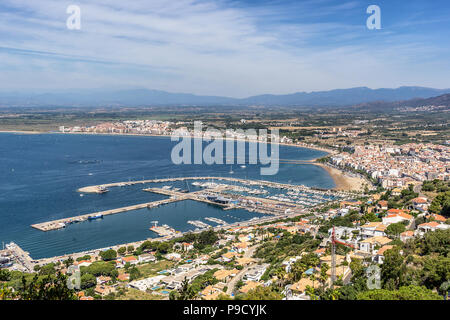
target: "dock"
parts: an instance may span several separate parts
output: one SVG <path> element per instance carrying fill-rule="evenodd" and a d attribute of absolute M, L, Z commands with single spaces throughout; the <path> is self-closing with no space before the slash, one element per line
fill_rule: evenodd
<path fill-rule="evenodd" d="M 31 225 L 31 227 L 44 232 L 61 229 L 73 223 L 77 223 L 87 221 L 91 217 L 106 216 L 139 209 L 148 208 L 153 208 L 162 205 L 183 200 L 181 199 L 171 198 L 157 201 L 139 204 L 134 205 L 115 209 L 98 212 L 67 218 L 45 222 Z"/>

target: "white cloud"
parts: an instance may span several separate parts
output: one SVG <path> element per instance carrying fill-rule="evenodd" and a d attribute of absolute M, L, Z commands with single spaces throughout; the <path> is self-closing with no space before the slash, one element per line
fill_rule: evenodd
<path fill-rule="evenodd" d="M 147 1 L 90 0 L 76 1 L 82 9 L 82 31 L 70 31 L 65 28 L 67 6 L 74 2 L 51 0 L 30 1 L 26 0 L 3 0 L 4 5 L 16 8 L 0 14 L 0 47 L 48 52 L 56 55 L 17 54 L 3 49 L 0 81 L 11 88 L 28 87 L 54 88 L 63 86 L 82 87 L 102 87 L 108 85 L 139 86 L 170 91 L 243 97 L 261 93 L 287 93 L 303 90 L 322 90 L 334 88 L 365 85 L 379 87 L 403 85 L 405 80 L 421 82 L 420 74 L 406 68 L 411 62 L 411 47 L 417 55 L 423 49 L 413 44 L 404 47 L 399 36 L 394 44 L 376 38 L 373 45 L 362 26 L 322 20 L 312 23 L 278 21 L 281 14 L 295 16 L 285 5 L 250 8 L 229 4 L 224 1 L 157 0 Z M 327 16 L 355 8 L 359 3 L 351 1 L 310 12 L 314 2 L 307 1 L 296 5 L 301 17 L 314 16 Z M 435 78 L 440 80 L 446 77 L 437 73 Z M 450 86 L 449 81 L 440 87 Z M 399 75 L 400 70 L 409 74 Z"/>

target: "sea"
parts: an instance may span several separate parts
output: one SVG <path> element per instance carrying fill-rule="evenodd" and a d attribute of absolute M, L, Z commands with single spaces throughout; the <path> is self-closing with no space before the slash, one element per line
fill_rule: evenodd
<path fill-rule="evenodd" d="M 64 229 L 44 232 L 31 228 L 32 224 L 159 200 L 167 197 L 142 191 L 147 185 L 140 184 L 126 187 L 117 187 L 104 194 L 81 194 L 76 190 L 85 186 L 127 181 L 174 177 L 215 176 L 262 180 L 324 188 L 335 188 L 334 181 L 323 168 L 310 164 L 281 163 L 278 173 L 272 176 L 262 176 L 260 172 L 261 164 L 232 165 L 228 164 L 216 165 L 174 164 L 171 159 L 172 148 L 177 144 L 167 137 L 111 135 L 40 134 L 0 133 L 0 243 L 5 244 L 13 241 L 30 254 L 33 259 L 45 258 L 143 240 L 158 237 L 149 229 L 154 221 L 165 224 L 183 232 L 196 228 L 186 221 L 215 217 L 230 223 L 261 217 L 261 214 L 239 209 L 225 211 L 218 207 L 190 200 L 173 203 L 152 209 L 143 209 L 107 216 L 101 219 L 70 225 Z M 280 159 L 310 160 L 326 155 L 322 151 L 280 145 Z M 179 182 L 179 187 L 192 190 L 191 182 Z"/>

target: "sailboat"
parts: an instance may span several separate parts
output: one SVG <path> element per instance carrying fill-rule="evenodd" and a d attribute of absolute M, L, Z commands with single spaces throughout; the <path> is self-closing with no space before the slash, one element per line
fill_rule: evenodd
<path fill-rule="evenodd" d="M 233 174 L 234 172 L 232 168 L 232 167 L 231 165 L 230 172 L 228 173 Z"/>

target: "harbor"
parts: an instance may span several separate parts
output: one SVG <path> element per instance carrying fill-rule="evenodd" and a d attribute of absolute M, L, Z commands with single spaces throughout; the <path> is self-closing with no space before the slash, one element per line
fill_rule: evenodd
<path fill-rule="evenodd" d="M 256 212 L 267 215 L 295 214 L 301 212 L 306 208 L 338 198 L 343 199 L 351 197 L 349 193 L 327 190 L 321 190 L 298 185 L 292 185 L 259 180 L 219 177 L 185 177 L 122 182 L 84 187 L 76 191 L 84 193 L 101 193 L 108 192 L 109 188 L 129 186 L 139 184 L 160 184 L 180 181 L 195 180 L 192 184 L 202 190 L 190 192 L 168 185 L 160 187 L 143 188 L 142 191 L 164 195 L 170 197 L 166 199 L 124 207 L 45 222 L 31 225 L 36 229 L 44 232 L 61 229 L 71 224 L 92 220 L 101 219 L 106 216 L 144 208 L 150 209 L 178 201 L 193 200 L 221 207 L 225 210 L 236 209 L 244 209 L 251 212 Z M 206 223 L 201 221 L 189 221 L 187 222 L 201 229 L 212 227 Z M 268 196 L 269 191 L 263 188 L 283 190 L 287 192 Z M 158 234 L 168 235 L 167 230 L 156 229 Z M 222 220 L 216 221 L 209 219 L 221 225 L 227 224 Z"/>

